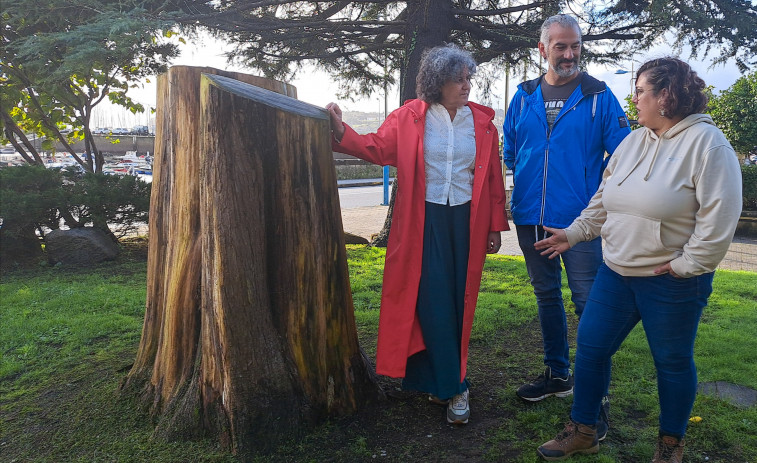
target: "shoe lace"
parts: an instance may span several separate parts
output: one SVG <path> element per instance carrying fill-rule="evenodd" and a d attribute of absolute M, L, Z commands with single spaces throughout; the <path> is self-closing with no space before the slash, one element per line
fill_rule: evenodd
<path fill-rule="evenodd" d="M 452 400 L 453 402 L 453 408 L 465 408 L 466 404 L 466 401 L 464 393 L 462 393 L 454 396 Z"/>
<path fill-rule="evenodd" d="M 555 438 L 556 441 L 562 441 L 570 437 L 575 434 L 575 430 L 576 426 L 573 422 L 570 421 L 566 423 L 564 428 L 562 432 L 558 434 Z"/>
<path fill-rule="evenodd" d="M 533 385 L 538 385 L 544 383 L 547 379 L 547 375 L 546 377 L 545 373 L 542 373 L 533 380 L 532 380 L 530 384 Z"/>
<path fill-rule="evenodd" d="M 678 446 L 677 444 L 673 445 L 668 444 L 661 439 L 658 443 L 659 454 L 659 458 L 666 461 L 670 459 L 673 455 Z"/>

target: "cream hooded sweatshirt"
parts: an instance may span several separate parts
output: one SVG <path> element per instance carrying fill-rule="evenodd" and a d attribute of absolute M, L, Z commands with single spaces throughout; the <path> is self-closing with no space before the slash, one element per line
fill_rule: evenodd
<path fill-rule="evenodd" d="M 646 128 L 635 130 L 620 143 L 603 174 L 603 182 L 585 210 L 565 231 L 570 245 L 602 235 L 605 264 L 622 276 L 653 276 L 655 268 L 670 261 L 673 272 L 682 277 L 690 277 L 713 271 L 725 255 L 730 244 L 741 212 L 742 196 L 740 167 L 735 152 L 709 115 L 693 113 L 658 137 L 653 131 Z"/>

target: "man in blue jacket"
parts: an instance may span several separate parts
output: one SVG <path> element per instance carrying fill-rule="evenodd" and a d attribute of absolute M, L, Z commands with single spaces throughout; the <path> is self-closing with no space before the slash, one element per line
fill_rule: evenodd
<path fill-rule="evenodd" d="M 575 19 L 567 15 L 556 15 L 544 20 L 538 50 L 548 63 L 548 71 L 539 78 L 521 83 L 507 111 L 503 129 L 504 162 L 513 172 L 514 187 L 511 206 L 512 216 L 537 302 L 543 340 L 545 372 L 532 382 L 519 388 L 515 394 L 526 401 L 539 401 L 549 396 L 566 397 L 573 393 L 573 379 L 570 369 L 566 317 L 561 290 L 561 258 L 549 259 L 534 249 L 534 242 L 546 238 L 543 226 L 565 228 L 580 214 L 598 188 L 607 159 L 630 130 L 627 118 L 618 101 L 605 83 L 579 71 L 579 60 L 582 46 L 581 31 Z M 602 260 L 601 238 L 579 244 L 561 255 L 577 316 L 581 315 L 597 270 Z M 609 403 L 605 402 L 599 414 L 598 434 L 602 439 L 606 433 Z"/>

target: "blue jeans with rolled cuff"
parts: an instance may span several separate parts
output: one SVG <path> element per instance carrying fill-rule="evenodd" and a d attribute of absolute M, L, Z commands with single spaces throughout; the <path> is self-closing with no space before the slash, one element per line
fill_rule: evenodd
<path fill-rule="evenodd" d="M 659 427 L 662 434 L 683 438 L 694 403 L 697 387 L 697 374 L 693 356 L 693 349 L 701 314 L 712 291 L 713 272 L 690 278 L 676 278 L 668 274 L 646 277 L 623 277 L 603 264 L 599 270 L 578 328 L 575 370 L 574 400 L 570 417 L 578 423 L 591 424 L 597 422 L 599 405 L 610 383 L 612 357 L 632 329 L 641 321 L 647 338 L 656 370 L 660 408 Z"/>

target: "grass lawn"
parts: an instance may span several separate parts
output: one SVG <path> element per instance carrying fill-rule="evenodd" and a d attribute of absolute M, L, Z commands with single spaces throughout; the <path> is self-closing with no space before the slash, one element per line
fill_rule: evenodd
<path fill-rule="evenodd" d="M 144 252 L 127 252 L 120 260 L 88 270 L 73 270 L 56 267 L 7 271 L 0 277 L 0 462 L 236 462 L 235 458 L 210 441 L 165 442 L 151 437 L 153 422 L 137 405 L 136 399 L 118 394 L 118 387 L 134 360 L 141 333 L 144 312 L 146 271 Z M 513 390 L 542 369 L 541 341 L 535 302 L 521 257 L 488 256 L 473 331 L 469 364 L 472 416 L 469 426 L 451 427 L 443 419 L 445 409 L 429 404 L 424 395 L 398 393 L 399 381 L 382 377 L 381 384 L 392 396 L 385 403 L 354 416 L 320 425 L 305 437 L 256 460 L 261 462 L 392 461 L 537 462 L 536 447 L 559 432 L 569 413 L 570 400 L 550 398 L 534 405 L 517 400 Z M 714 292 L 702 318 L 695 350 L 700 382 L 727 381 L 757 390 L 757 273 L 717 271 Z M 635 329 L 615 357 L 611 393 L 611 429 L 598 455 L 573 458 L 577 462 L 650 462 L 657 431 L 658 410 L 654 367 L 641 326 Z M 725 400 L 699 394 L 692 415 L 702 419 L 689 425 L 685 457 L 687 462 L 757 462 L 757 406 L 741 408 Z M 350 275 L 360 342 L 370 357 L 375 351 L 384 249 L 348 245 Z M 571 314 L 569 320 L 573 337 L 577 319 Z"/>

